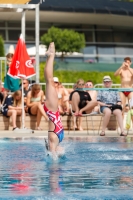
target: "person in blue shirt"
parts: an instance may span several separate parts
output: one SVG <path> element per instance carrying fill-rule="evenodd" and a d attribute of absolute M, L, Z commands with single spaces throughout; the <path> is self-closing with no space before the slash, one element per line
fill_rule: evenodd
<path fill-rule="evenodd" d="M 3 115 L 7 117 L 11 117 L 12 119 L 13 131 L 16 131 L 20 129 L 16 126 L 16 120 L 17 116 L 21 116 L 22 114 L 22 95 L 20 90 L 18 90 L 12 95 L 10 95 L 6 97 L 2 107 L 2 111 L 1 111 Z"/>

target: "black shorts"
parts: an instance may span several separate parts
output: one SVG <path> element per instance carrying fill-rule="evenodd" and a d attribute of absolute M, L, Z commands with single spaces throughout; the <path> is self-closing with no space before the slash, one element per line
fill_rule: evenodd
<path fill-rule="evenodd" d="M 29 107 L 28 110 L 29 115 L 35 116 L 37 115 L 32 114 L 31 111 L 31 107 Z"/>
<path fill-rule="evenodd" d="M 8 109 L 5 109 L 0 112 L 4 115 L 4 116 L 8 118 L 10 116 L 7 115 Z"/>

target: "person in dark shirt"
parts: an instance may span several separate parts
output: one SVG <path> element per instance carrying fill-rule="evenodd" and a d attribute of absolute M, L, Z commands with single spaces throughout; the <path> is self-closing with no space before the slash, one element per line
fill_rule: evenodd
<path fill-rule="evenodd" d="M 2 107 L 2 114 L 7 117 L 10 117 L 11 115 L 12 119 L 13 131 L 16 131 L 20 129 L 16 126 L 16 120 L 17 116 L 21 116 L 22 114 L 22 95 L 20 90 L 18 90 L 13 93 L 15 94 L 6 97 Z"/>
<path fill-rule="evenodd" d="M 91 113 L 94 107 L 98 105 L 97 101 L 91 99 L 91 98 L 88 92 L 87 92 L 83 90 L 81 89 L 83 89 L 85 84 L 83 79 L 79 79 L 77 82 L 77 89 L 71 93 L 69 99 L 69 101 L 71 101 L 73 111 L 75 112 L 75 116 L 82 116 L 82 114 L 87 114 Z M 79 87 L 80 90 L 78 90 Z"/>
<path fill-rule="evenodd" d="M 26 114 L 28 111 L 28 107 L 26 105 L 27 99 L 27 95 L 29 91 L 31 91 L 30 85 L 30 81 L 27 79 L 23 79 L 23 90 L 24 102 L 24 107 Z M 22 87 L 20 88 L 21 90 L 22 88 Z"/>
<path fill-rule="evenodd" d="M 2 107 L 3 98 L 3 95 L 0 91 L 0 111 Z"/>

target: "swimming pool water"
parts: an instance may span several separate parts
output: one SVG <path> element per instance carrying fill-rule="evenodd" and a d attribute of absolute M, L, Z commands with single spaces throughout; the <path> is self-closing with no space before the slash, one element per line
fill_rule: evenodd
<path fill-rule="evenodd" d="M 128 138 L 120 137 L 122 138 L 90 137 L 84 140 L 79 138 L 66 140 L 62 142 L 62 145 L 65 149 L 65 156 L 57 162 L 51 163 L 46 156 L 46 152 L 43 139 L 28 139 L 24 140 L 6 139 L 0 139 L 0 200 L 8 199 L 13 200 L 71 200 L 106 199 L 121 199 L 126 200 L 133 199 L 133 138 Z"/>

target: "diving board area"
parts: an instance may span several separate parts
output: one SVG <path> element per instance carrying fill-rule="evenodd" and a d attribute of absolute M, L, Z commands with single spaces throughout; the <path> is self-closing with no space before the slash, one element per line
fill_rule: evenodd
<path fill-rule="evenodd" d="M 31 1 L 29 0 L 0 0 L 0 4 L 25 4 Z"/>

